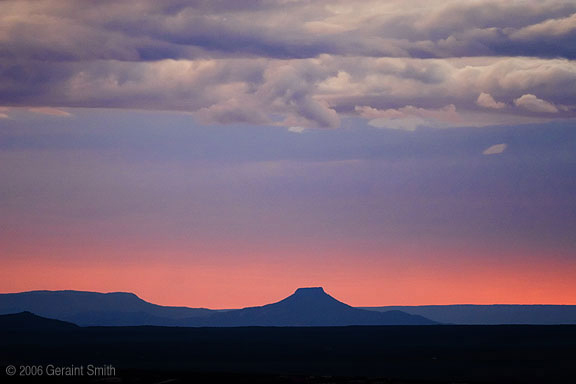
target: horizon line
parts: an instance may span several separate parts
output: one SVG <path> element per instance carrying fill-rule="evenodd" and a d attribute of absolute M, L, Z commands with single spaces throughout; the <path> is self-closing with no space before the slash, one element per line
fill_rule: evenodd
<path fill-rule="evenodd" d="M 36 289 L 32 290 L 11 292 L 0 292 L 0 295 L 9 294 L 18 294 L 40 292 L 72 292 L 85 293 L 108 294 L 126 294 L 133 295 L 147 303 L 164 307 L 180 307 L 198 309 L 221 310 L 230 310 L 241 309 L 255 306 L 250 306 L 234 308 L 218 308 L 202 306 L 160 304 L 155 302 L 149 301 L 138 294 L 134 292 L 124 291 L 110 291 L 106 292 L 71 289 Z M 428 304 L 402 304 L 368 305 L 349 305 L 356 308 L 368 308 L 391 307 L 414 307 L 437 306 L 576 306 L 576 303 L 572 304 L 562 303 L 471 303 Z M 324 288 L 320 286 L 316 286 L 312 287 L 300 287 L 295 289 L 293 293 L 283 297 L 284 298 L 288 297 L 301 288 Z M 257 306 L 263 306 L 271 303 L 265 303 Z M 326 295 L 333 296 L 327 293 L 323 290 Z"/>

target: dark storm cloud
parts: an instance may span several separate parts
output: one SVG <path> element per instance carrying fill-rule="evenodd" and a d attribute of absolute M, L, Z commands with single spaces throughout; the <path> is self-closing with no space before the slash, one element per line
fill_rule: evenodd
<path fill-rule="evenodd" d="M 375 126 L 412 129 L 421 125 L 432 126 L 506 123 L 537 122 L 543 119 L 570 118 L 576 114 L 576 71 L 575 67 L 576 5 L 570 1 L 401 1 L 286 0 L 214 1 L 124 1 L 10 0 L 0 2 L 0 106 L 104 107 L 190 111 L 203 123 L 244 123 L 306 127 L 338 127 L 342 116 L 355 115 L 377 120 Z M 531 95 L 549 108 L 524 108 Z M 447 117 L 434 111 L 449 111 Z"/>
<path fill-rule="evenodd" d="M 547 42 L 556 48 L 552 56 L 574 58 L 574 48 L 570 41 L 576 30 L 574 19 L 576 4 L 558 0 L 541 2 L 459 1 L 378 1 L 346 2 L 338 0 L 302 1 L 141 1 L 137 2 L 115 1 L 94 2 L 90 1 L 19 0 L 2 2 L 3 56 L 60 60 L 110 59 L 133 60 L 172 58 L 193 59 L 203 55 L 243 56 L 258 56 L 282 58 L 297 58 L 314 57 L 320 54 L 411 57 L 435 57 L 499 55 L 550 56 L 550 48 L 537 43 Z"/>

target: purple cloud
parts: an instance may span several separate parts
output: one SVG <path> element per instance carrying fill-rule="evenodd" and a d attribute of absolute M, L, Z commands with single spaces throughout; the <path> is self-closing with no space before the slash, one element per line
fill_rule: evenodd
<path fill-rule="evenodd" d="M 36 0 L 3 1 L 0 19 L 0 105 L 27 107 L 98 107 L 188 111 L 205 124 L 245 123 L 294 127 L 339 127 L 342 117 L 362 117 L 362 107 L 383 111 L 413 107 L 433 111 L 452 104 L 463 122 L 474 118 L 476 126 L 505 122 L 516 123 L 576 117 L 576 51 L 574 47 L 576 3 L 559 0 L 515 2 L 488 0 L 470 2 L 450 1 L 371 1 L 353 2 L 340 0 L 300 1 L 269 0 L 233 1 L 165 1 L 113 2 Z M 532 95 L 558 109 L 557 114 L 523 101 L 524 95 Z M 433 120 L 419 117 L 419 124 L 436 126 Z"/>

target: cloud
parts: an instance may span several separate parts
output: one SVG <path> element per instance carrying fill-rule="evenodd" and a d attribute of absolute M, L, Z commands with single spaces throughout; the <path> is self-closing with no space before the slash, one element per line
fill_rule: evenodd
<path fill-rule="evenodd" d="M 476 104 L 482 107 L 486 108 L 497 109 L 501 109 L 506 107 L 506 104 L 501 102 L 497 102 L 490 94 L 482 92 L 478 97 L 476 101 Z"/>
<path fill-rule="evenodd" d="M 27 109 L 29 112 L 47 115 L 53 116 L 68 117 L 72 115 L 70 113 L 63 110 L 57 108 L 47 107 L 32 107 Z"/>
<path fill-rule="evenodd" d="M 10 109 L 11 108 L 5 107 L 1 107 L 0 105 L 0 118 L 2 119 L 9 118 L 8 114 L 7 114 Z"/>
<path fill-rule="evenodd" d="M 576 33 L 576 12 L 570 16 L 562 18 L 546 20 L 540 23 L 528 26 L 520 29 L 512 33 L 512 38 L 526 40 L 543 37 L 556 38 Z"/>
<path fill-rule="evenodd" d="M 370 118 L 369 125 L 380 128 L 385 128 L 407 130 L 412 131 L 421 127 L 432 127 L 444 125 L 458 125 L 462 121 L 455 108 L 452 104 L 439 109 L 427 109 L 408 106 L 397 109 L 380 110 L 367 106 L 360 106 L 355 108 L 358 113 L 363 117 Z"/>
<path fill-rule="evenodd" d="M 507 148 L 507 144 L 503 143 L 499 144 L 493 145 L 483 151 L 483 154 L 486 155 L 494 155 L 503 153 Z"/>
<path fill-rule="evenodd" d="M 368 107 L 381 111 L 397 110 L 408 115 L 389 123 L 413 128 L 430 124 L 452 124 L 456 121 L 407 111 L 411 108 L 434 111 L 453 104 L 460 117 L 475 115 L 477 126 L 499 119 L 517 123 L 545 114 L 547 119 L 576 117 L 574 109 L 560 107 L 576 104 L 576 48 L 573 43 L 576 3 L 560 0 L 505 2 L 490 0 L 463 1 L 415 0 L 408 2 L 372 0 L 353 2 L 341 0 L 296 1 L 276 0 L 160 1 L 110 2 L 39 0 L 5 0 L 0 18 L 0 103 L 17 107 L 51 108 L 96 107 L 187 111 L 203 124 L 250 124 L 337 128 L 342 118 L 362 115 L 355 106 Z M 561 112 L 550 114 L 551 107 L 505 108 L 524 95 L 537 95 Z"/>
<path fill-rule="evenodd" d="M 289 126 L 288 131 L 294 133 L 298 133 L 298 134 L 302 133 L 306 131 L 306 128 L 297 126 L 293 126 L 295 127 L 290 127 Z"/>
<path fill-rule="evenodd" d="M 556 113 L 559 111 L 556 106 L 549 102 L 539 98 L 532 94 L 525 94 L 519 98 L 514 100 L 514 104 L 518 107 L 522 108 L 529 111 L 539 113 Z"/>
<path fill-rule="evenodd" d="M 324 55 L 314 59 L 273 60 L 257 58 L 235 59 L 163 60 L 151 62 L 127 62 L 109 61 L 27 64 L 5 61 L 0 75 L 0 103 L 12 104 L 17 100 L 26 107 L 49 104 L 54 108 L 93 107 L 168 110 L 190 112 L 204 124 L 248 123 L 253 124 L 335 128 L 345 116 L 371 117 L 356 110 L 356 106 L 372 108 L 381 111 L 396 109 L 429 120 L 467 125 L 466 119 L 455 120 L 456 114 L 447 115 L 443 108 L 452 104 L 461 116 L 472 113 L 483 114 L 470 123 L 480 125 L 503 116 L 478 105 L 478 91 L 498 98 L 499 102 L 511 104 L 522 95 L 534 94 L 556 105 L 573 105 L 576 98 L 576 65 L 560 58 L 552 60 L 523 58 L 445 59 L 359 58 Z M 535 116 L 534 111 L 517 108 L 507 110 L 508 123 L 522 122 Z M 543 113 L 548 118 L 569 118 L 575 115 L 574 109 L 555 114 Z M 437 112 L 447 116 L 434 116 L 418 109 Z"/>
<path fill-rule="evenodd" d="M 372 0 L 357 2 L 338 0 L 298 1 L 270 0 L 220 0 L 211 2 L 171 0 L 164 1 L 140 0 L 137 6 L 128 2 L 95 2 L 88 0 L 65 2 L 54 0 L 6 0 L 2 2 L 7 11 L 0 18 L 3 32 L 0 36 L 0 47 L 5 57 L 22 57 L 32 59 L 75 60 L 123 60 L 128 61 L 250 56 L 278 58 L 312 58 L 322 54 L 409 57 L 445 57 L 491 55 L 505 55 L 507 49 L 524 56 L 549 56 L 549 51 L 538 52 L 539 47 L 524 44 L 531 39 L 546 36 L 565 36 L 573 31 L 573 17 L 576 7 L 572 2 L 560 0 L 509 2 L 486 0 L 463 2 L 456 0 L 414 0 L 407 2 Z M 574 50 L 567 40 L 557 44 L 559 57 L 574 57 Z"/>

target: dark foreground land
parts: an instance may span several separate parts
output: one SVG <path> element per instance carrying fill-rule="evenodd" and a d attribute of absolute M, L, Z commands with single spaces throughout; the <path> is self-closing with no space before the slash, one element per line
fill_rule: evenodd
<path fill-rule="evenodd" d="M 54 330 L 0 330 L 0 382 L 131 383 L 358 383 L 576 383 L 576 326 L 455 326 L 441 325 L 437 326 L 395 326 L 274 328 L 265 327 L 225 328 L 112 327 L 95 327 Z M 8 376 L 10 364 L 15 367 L 16 375 Z M 89 371 L 89 366 L 102 369 Z"/>

